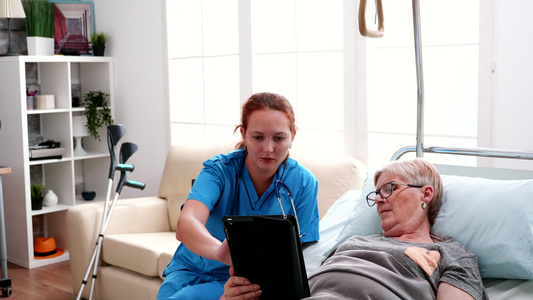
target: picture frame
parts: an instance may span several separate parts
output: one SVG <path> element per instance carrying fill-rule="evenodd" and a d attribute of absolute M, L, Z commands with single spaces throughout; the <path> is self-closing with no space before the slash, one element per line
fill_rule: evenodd
<path fill-rule="evenodd" d="M 54 4 L 55 17 L 54 18 L 54 54 L 75 55 L 93 55 L 91 37 L 94 32 L 94 6 L 93 1 L 74 1 L 53 0 L 49 1 Z"/>

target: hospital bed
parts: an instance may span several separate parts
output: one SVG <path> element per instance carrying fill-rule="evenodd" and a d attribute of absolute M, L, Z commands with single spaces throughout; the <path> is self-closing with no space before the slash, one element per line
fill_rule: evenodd
<path fill-rule="evenodd" d="M 446 165 L 436 165 L 443 179 L 444 191 L 442 205 L 432 230 L 442 235 L 451 236 L 477 255 L 480 271 L 490 299 L 522 300 L 533 299 L 533 172 L 529 171 Z M 375 189 L 373 182 L 373 170 L 369 170 L 362 190 L 349 190 L 334 203 L 320 222 L 320 241 L 303 250 L 308 275 L 312 274 L 330 251 L 343 241 L 353 235 L 367 235 L 381 233 L 380 220 L 375 208 L 368 207 L 364 197 Z M 459 149 L 436 147 L 439 153 L 524 159 L 533 159 L 533 153 L 488 149 Z M 414 151 L 416 147 L 406 147 L 395 154 L 392 159 L 398 159 L 407 152 Z M 433 152 L 434 147 L 425 147 L 422 152 Z"/>

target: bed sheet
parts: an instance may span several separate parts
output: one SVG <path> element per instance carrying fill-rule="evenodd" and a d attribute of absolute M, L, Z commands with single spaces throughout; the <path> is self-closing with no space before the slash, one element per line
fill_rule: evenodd
<path fill-rule="evenodd" d="M 305 261 L 306 269 L 308 277 L 319 266 L 326 256 L 326 252 L 330 250 L 335 246 L 336 240 L 346 223 L 355 204 L 355 200 L 359 198 L 362 190 L 349 190 L 338 199 L 329 209 L 320 222 L 320 240 L 313 244 L 304 248 L 303 253 Z"/>
<path fill-rule="evenodd" d="M 522 280 L 500 279 L 487 279 L 482 281 L 483 282 L 491 300 L 529 300 L 533 299 L 533 280 Z"/>
<path fill-rule="evenodd" d="M 326 256 L 328 252 L 334 249 L 338 237 L 350 215 L 356 200 L 361 196 L 361 190 L 349 190 L 338 199 L 330 208 L 324 217 L 320 220 L 320 241 L 306 247 L 303 251 L 306 266 L 307 276 L 311 275 L 320 264 Z M 491 300 L 529 300 L 533 299 L 533 280 L 490 279 L 484 279 L 483 282 Z"/>

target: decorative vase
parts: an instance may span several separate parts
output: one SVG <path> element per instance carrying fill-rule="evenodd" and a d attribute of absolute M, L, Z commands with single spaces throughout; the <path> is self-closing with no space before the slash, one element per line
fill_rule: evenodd
<path fill-rule="evenodd" d="M 93 200 L 95 198 L 96 194 L 94 191 L 83 191 L 82 194 L 82 198 L 87 201 Z"/>
<path fill-rule="evenodd" d="M 49 190 L 46 194 L 43 199 L 43 205 L 48 207 L 57 205 L 58 201 L 58 197 L 57 196 L 53 191 L 54 190 Z"/>
<path fill-rule="evenodd" d="M 27 41 L 28 55 L 35 56 L 43 55 L 45 56 L 49 56 L 54 55 L 54 39 L 52 38 L 39 37 L 33 36 L 29 36 L 31 37 L 27 37 Z"/>
<path fill-rule="evenodd" d="M 96 56 L 104 56 L 105 50 L 105 46 L 94 46 L 92 47 L 93 51 L 93 55 Z"/>

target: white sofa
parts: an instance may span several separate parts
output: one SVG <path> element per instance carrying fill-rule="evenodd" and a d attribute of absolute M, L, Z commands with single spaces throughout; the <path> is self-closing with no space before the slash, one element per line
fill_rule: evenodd
<path fill-rule="evenodd" d="M 102 252 L 96 285 L 95 298 L 100 300 L 141 299 L 155 299 L 162 280 L 161 274 L 171 259 L 180 242 L 176 240 L 175 233 L 181 204 L 185 201 L 192 183 L 202 168 L 203 161 L 219 153 L 225 153 L 233 150 L 233 145 L 190 145 L 172 147 L 168 154 L 159 189 L 158 196 L 129 199 L 119 199 L 111 217 L 102 245 Z M 292 151 L 291 156 L 312 171 L 319 181 L 319 189 L 318 196 L 320 217 L 324 216 L 330 206 L 342 195 L 349 190 L 362 188 L 367 169 L 363 163 L 353 157 L 316 155 Z M 100 227 L 103 208 L 103 201 L 71 207 L 67 213 L 67 226 L 71 267 L 73 276 L 73 291 L 77 295 L 93 252 Z M 89 298 L 90 281 L 83 291 L 83 298 Z"/>

